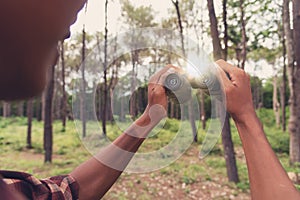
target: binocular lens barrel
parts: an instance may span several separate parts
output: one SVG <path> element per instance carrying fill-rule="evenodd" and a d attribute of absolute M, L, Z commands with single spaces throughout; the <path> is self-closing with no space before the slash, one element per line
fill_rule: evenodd
<path fill-rule="evenodd" d="M 177 74 L 175 73 L 171 73 L 173 74 L 169 74 L 166 78 L 165 83 L 165 87 L 166 87 L 172 91 L 176 91 L 182 87 L 183 81 L 181 77 Z"/>
<path fill-rule="evenodd" d="M 184 85 L 186 81 L 188 85 L 193 88 L 196 89 L 196 88 L 203 89 L 213 88 L 213 87 L 216 83 L 217 82 L 216 77 L 211 74 L 202 75 L 198 77 L 194 77 L 192 78 L 185 75 L 186 74 L 170 73 L 166 78 L 165 83 L 165 87 L 173 91 L 175 91 L 184 86 Z"/>
<path fill-rule="evenodd" d="M 191 88 L 204 90 L 207 93 L 214 94 L 215 91 L 216 95 L 219 91 L 220 87 L 219 81 L 218 83 L 217 77 L 210 73 L 211 74 L 205 74 L 198 77 L 190 77 L 185 74 L 181 74 L 176 72 L 168 75 L 165 80 L 164 85 L 167 89 L 167 94 L 171 99 L 175 99 L 177 101 L 175 102 L 183 103 L 187 101 L 191 98 Z"/>

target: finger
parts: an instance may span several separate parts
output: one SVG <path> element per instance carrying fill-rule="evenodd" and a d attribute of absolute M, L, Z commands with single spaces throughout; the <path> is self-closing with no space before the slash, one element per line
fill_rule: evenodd
<path fill-rule="evenodd" d="M 220 83 L 221 81 L 221 84 L 223 87 L 224 88 L 231 86 L 232 84 L 231 80 L 228 78 L 228 76 L 222 68 L 218 67 L 217 70 L 218 70 L 219 78 L 221 79 Z"/>
<path fill-rule="evenodd" d="M 216 64 L 231 76 L 235 67 L 227 62 L 221 59 L 219 60 L 218 61 L 217 59 Z"/>
<path fill-rule="evenodd" d="M 180 70 L 180 68 L 170 65 L 165 66 L 163 69 L 162 69 L 156 73 L 150 78 L 149 83 L 156 84 L 164 85 L 164 81 L 167 76 L 172 73 L 176 73 L 175 72 Z"/>
<path fill-rule="evenodd" d="M 157 81 L 157 84 L 163 85 L 164 87 L 165 83 L 165 82 L 167 78 L 170 74 L 172 74 L 176 73 L 176 70 L 173 68 L 169 68 L 166 72 L 162 73 Z"/>

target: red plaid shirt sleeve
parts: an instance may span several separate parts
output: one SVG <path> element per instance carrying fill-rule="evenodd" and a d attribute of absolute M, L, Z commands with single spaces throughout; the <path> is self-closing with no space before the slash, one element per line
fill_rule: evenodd
<path fill-rule="evenodd" d="M 3 178 L 4 181 L 10 189 L 15 190 L 22 194 L 26 197 L 31 200 L 78 200 L 78 193 L 79 187 L 77 182 L 70 175 L 50 177 L 50 178 L 40 180 L 29 174 L 21 172 L 5 171 L 0 170 L 0 174 Z"/>

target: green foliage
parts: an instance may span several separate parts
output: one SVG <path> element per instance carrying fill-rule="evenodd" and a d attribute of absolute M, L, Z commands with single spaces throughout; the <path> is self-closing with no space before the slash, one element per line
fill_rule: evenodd
<path fill-rule="evenodd" d="M 261 1 L 259 0 L 243 0 L 243 7 L 245 14 L 244 18 L 246 23 L 247 47 L 247 57 L 256 61 L 264 59 L 270 63 L 274 63 L 276 58 L 282 55 L 282 50 L 280 42 L 281 26 L 281 12 L 279 4 L 274 3 L 274 1 L 268 0 Z M 228 16 L 227 22 L 228 24 L 229 48 L 228 51 L 230 59 L 236 59 L 238 56 L 242 41 L 241 26 L 241 17 L 240 0 L 228 0 L 227 10 Z"/>
<path fill-rule="evenodd" d="M 18 125 L 22 126 L 27 125 L 27 118 L 23 118 L 19 117 L 8 118 L 4 119 L 3 117 L 0 117 L 0 129 L 5 128 L 10 125 Z"/>
<path fill-rule="evenodd" d="M 281 129 L 281 128 L 276 127 L 275 118 L 273 112 L 273 110 L 269 109 L 262 108 L 262 109 L 257 110 L 257 114 L 260 119 L 263 123 L 265 132 L 266 132 L 266 135 L 274 151 L 278 153 L 284 153 L 288 154 L 289 152 L 289 137 L 288 133 L 284 133 Z"/>
<path fill-rule="evenodd" d="M 264 84 L 263 93 L 263 106 L 266 108 L 272 108 L 273 106 L 273 82 L 272 84 L 271 80 L 269 80 Z"/>
<path fill-rule="evenodd" d="M 273 110 L 271 109 L 261 108 L 263 109 L 258 109 L 256 112 L 260 120 L 263 122 L 264 126 L 271 127 L 275 125 L 275 118 L 273 112 Z"/>
<path fill-rule="evenodd" d="M 264 47 L 260 47 L 253 50 L 248 56 L 255 61 L 260 61 L 258 60 L 265 59 L 268 63 L 272 63 L 273 64 L 276 60 L 276 58 L 280 57 L 282 54 L 282 48 L 280 45 L 279 47 L 271 49 L 272 48 Z M 264 37 L 270 36 L 268 35 L 270 34 L 267 30 L 266 33 L 261 33 L 265 35 Z"/>
<path fill-rule="evenodd" d="M 122 15 L 125 19 L 126 23 L 128 23 L 129 26 L 134 27 L 149 27 L 157 25 L 153 22 L 154 19 L 153 10 L 151 6 L 147 7 L 146 6 L 134 7 L 132 4 L 129 0 L 123 0 L 121 1 L 122 7 Z"/>
<path fill-rule="evenodd" d="M 179 129 L 179 121 L 175 119 L 167 119 L 167 120 L 164 125 L 163 128 L 168 130 L 172 132 L 177 132 Z"/>
<path fill-rule="evenodd" d="M 182 178 L 182 182 L 186 184 L 190 184 L 194 183 L 195 180 L 187 176 L 183 176 Z"/>
<path fill-rule="evenodd" d="M 267 136 L 270 143 L 274 151 L 278 153 L 284 153 L 288 154 L 289 152 L 289 135 L 286 133 L 282 133 L 282 131 L 278 129 L 271 129 L 271 131 L 268 131 L 268 129 L 266 129 L 268 133 Z"/>
<path fill-rule="evenodd" d="M 248 181 L 248 183 L 246 182 L 240 182 L 236 184 L 237 188 L 240 189 L 245 192 L 248 190 L 249 190 L 250 186 Z"/>
<path fill-rule="evenodd" d="M 273 108 L 273 78 L 271 78 L 264 80 L 260 79 L 256 76 L 252 76 L 251 79 L 251 88 L 253 96 L 253 101 L 256 108 L 262 106 L 265 108 L 269 108 L 267 109 Z M 282 75 L 279 74 L 277 81 L 278 88 L 277 89 L 278 94 L 280 94 L 280 88 L 282 84 Z M 290 94 L 289 89 L 287 86 L 286 91 L 285 98 L 286 106 L 288 106 L 288 102 Z M 281 98 L 277 98 L 279 99 L 277 100 L 281 102 Z M 262 105 L 258 104 L 262 103 Z"/>

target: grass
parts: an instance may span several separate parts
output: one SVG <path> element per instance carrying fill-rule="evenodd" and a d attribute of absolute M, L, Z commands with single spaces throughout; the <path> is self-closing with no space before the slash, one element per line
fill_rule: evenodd
<path fill-rule="evenodd" d="M 68 173 L 77 165 L 85 160 L 90 155 L 82 146 L 74 126 L 73 122 L 68 122 L 68 131 L 62 133 L 59 121 L 54 123 L 54 130 L 53 163 L 49 164 L 44 164 L 43 149 L 43 125 L 41 122 L 33 121 L 32 132 L 32 149 L 26 149 L 26 131 L 27 133 L 26 119 L 22 118 L 11 119 L 1 119 L 0 140 L 0 157 L 1 169 L 9 169 L 25 171 L 30 173 L 34 173 L 37 177 L 51 176 Z"/>
<path fill-rule="evenodd" d="M 32 149 L 26 149 L 26 139 L 27 123 L 26 118 L 12 118 L 4 119 L 0 118 L 0 169 L 24 171 L 31 173 L 40 178 L 68 173 L 82 162 L 89 158 L 93 152 L 103 144 L 98 142 L 101 141 L 107 143 L 100 134 L 99 124 L 94 122 L 88 122 L 89 131 L 86 139 L 81 140 L 74 123 L 71 121 L 67 122 L 66 130 L 62 130 L 61 122 L 57 121 L 53 124 L 54 135 L 53 158 L 53 162 L 44 164 L 43 159 L 43 124 L 37 121 L 33 121 L 32 132 Z M 234 195 L 249 191 L 249 182 L 247 173 L 247 169 L 244 158 L 240 157 L 240 152 L 237 156 L 237 165 L 240 179 L 240 183 L 236 184 L 227 183 L 226 178 L 226 167 L 223 155 L 222 145 L 220 140 L 219 135 L 210 135 L 212 141 L 216 140 L 217 143 L 211 152 L 202 160 L 198 160 L 198 154 L 205 137 L 207 133 L 199 127 L 198 143 L 191 144 L 191 133 L 188 122 L 182 122 L 173 119 L 169 119 L 162 125 L 165 129 L 154 131 L 141 147 L 139 152 L 150 152 L 159 149 L 173 141 L 172 145 L 178 145 L 176 151 L 181 152 L 185 152 L 181 158 L 169 165 L 154 172 L 146 174 L 148 180 L 154 180 L 158 176 L 164 179 L 171 177 L 174 185 L 186 185 L 183 192 L 190 195 L 194 185 L 204 181 L 216 182 L 216 176 L 222 179 L 225 185 L 235 190 Z M 289 136 L 274 125 L 275 122 L 272 111 L 264 109 L 257 112 L 259 116 L 262 119 L 265 131 L 273 149 L 277 154 L 284 167 L 287 171 L 300 173 L 300 166 L 290 166 L 288 154 L 289 146 Z M 150 183 L 145 181 L 143 176 L 139 176 L 124 174 L 118 182 L 122 183 L 125 182 L 129 191 L 136 191 L 136 186 L 140 185 L 140 189 L 139 194 L 132 193 L 132 195 L 138 195 L 139 199 L 153 199 L 158 192 L 156 187 L 151 187 Z M 123 124 L 107 125 L 109 141 L 113 141 L 129 124 Z M 107 199 L 130 199 L 130 195 L 128 191 L 113 189 L 107 194 Z M 241 152 L 241 142 L 236 129 L 231 121 L 232 137 L 236 150 Z M 172 152 L 161 155 L 167 157 L 172 156 Z M 129 178 L 132 177 L 139 177 L 134 181 Z"/>

